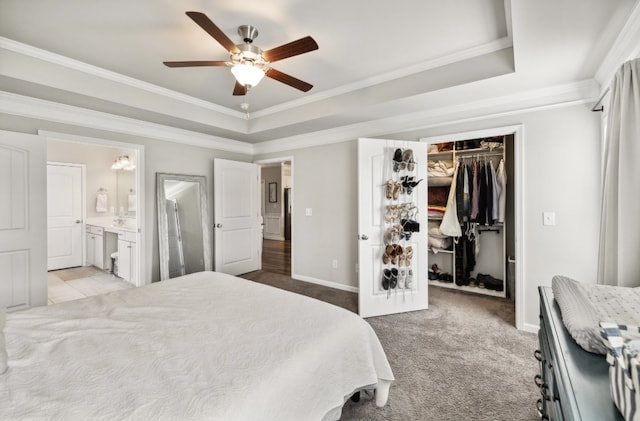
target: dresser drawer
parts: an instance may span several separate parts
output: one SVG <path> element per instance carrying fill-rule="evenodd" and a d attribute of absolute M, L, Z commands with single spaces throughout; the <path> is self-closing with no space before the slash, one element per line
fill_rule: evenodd
<path fill-rule="evenodd" d="M 125 231 L 121 231 L 119 232 L 118 233 L 118 239 L 120 240 L 132 242 L 136 242 L 136 234 L 135 232 Z"/>
<path fill-rule="evenodd" d="M 86 232 L 91 234 L 98 235 L 103 235 L 104 231 L 105 230 L 101 227 L 92 225 L 86 225 Z"/>

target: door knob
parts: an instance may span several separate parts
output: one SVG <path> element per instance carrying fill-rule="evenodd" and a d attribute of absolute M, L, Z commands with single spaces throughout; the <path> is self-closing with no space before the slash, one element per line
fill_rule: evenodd
<path fill-rule="evenodd" d="M 359 239 L 364 240 L 368 240 L 368 236 L 364 234 L 362 235 L 361 236 L 360 234 Z"/>
<path fill-rule="evenodd" d="M 75 223 L 78 224 L 82 222 L 81 220 L 75 220 Z"/>
<path fill-rule="evenodd" d="M 223 225 L 218 223 L 217 225 L 216 223 L 216 228 L 222 228 Z"/>

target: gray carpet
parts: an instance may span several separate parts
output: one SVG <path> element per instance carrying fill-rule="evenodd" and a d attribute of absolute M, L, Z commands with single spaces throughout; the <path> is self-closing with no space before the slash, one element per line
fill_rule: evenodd
<path fill-rule="evenodd" d="M 432 286 L 429 290 L 429 310 L 366 319 L 377 334 L 384 348 L 396 379 L 392 385 L 387 406 L 377 409 L 372 398 L 363 394 L 359 403 L 348 401 L 343 409 L 342 420 L 472 420 L 513 421 L 538 420 L 535 404 L 539 396 L 533 379 L 539 369 L 532 353 L 537 347 L 536 335 L 515 330 L 513 304 L 508 300 L 458 292 Z M 326 300 L 354 311 L 358 295 L 293 280 L 289 278 L 263 272 L 254 272 L 243 277 Z"/>
<path fill-rule="evenodd" d="M 366 397 L 357 403 L 348 402 L 343 410 L 343 420 L 538 420 L 534 404 L 539 396 L 533 379 L 539 369 L 532 353 L 537 347 L 537 337 L 533 334 L 517 331 L 514 327 L 513 305 L 506 300 L 460 293 L 433 287 L 429 289 L 429 310 L 368 319 L 381 341 L 396 378 L 391 388 L 388 405 L 379 409 Z"/>

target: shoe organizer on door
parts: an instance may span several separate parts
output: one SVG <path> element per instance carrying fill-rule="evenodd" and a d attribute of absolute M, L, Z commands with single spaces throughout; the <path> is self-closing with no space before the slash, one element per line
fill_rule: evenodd
<path fill-rule="evenodd" d="M 505 286 L 506 273 L 505 229 L 506 178 L 502 137 L 442 143 L 429 146 L 428 160 L 429 282 L 433 285 L 502 297 L 506 297 Z"/>
<path fill-rule="evenodd" d="M 385 190 L 384 223 L 384 250 L 382 256 L 382 276 L 380 280 L 380 289 L 386 291 L 388 297 L 415 288 L 414 278 L 416 275 L 413 268 L 414 246 L 411 241 L 412 234 L 420 231 L 420 227 L 417 218 L 418 207 L 414 200 L 413 189 L 423 180 L 416 177 L 416 165 L 412 149 L 403 149 L 397 148 L 390 150 L 392 156 L 386 164 L 385 172 L 386 176 Z"/>

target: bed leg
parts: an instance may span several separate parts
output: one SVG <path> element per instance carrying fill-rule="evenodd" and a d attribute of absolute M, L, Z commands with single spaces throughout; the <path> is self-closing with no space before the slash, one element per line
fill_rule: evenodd
<path fill-rule="evenodd" d="M 352 402 L 359 402 L 360 400 L 360 391 L 358 391 L 353 394 L 350 399 L 351 399 Z"/>
<path fill-rule="evenodd" d="M 376 391 L 375 396 L 376 402 L 376 406 L 382 407 L 386 404 L 388 399 L 391 382 L 384 380 L 379 380 L 376 386 Z"/>

